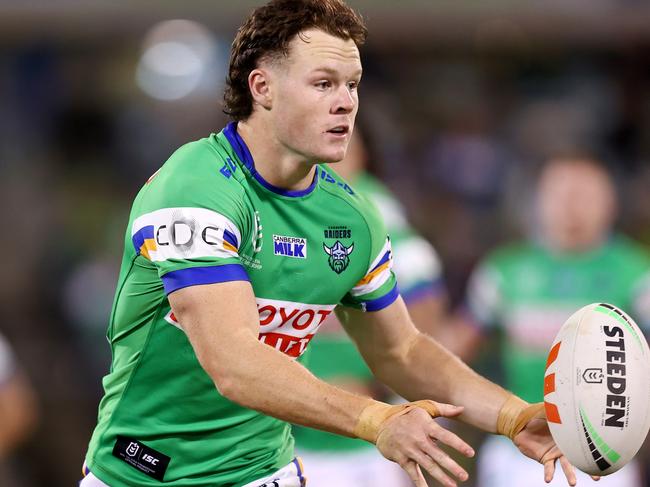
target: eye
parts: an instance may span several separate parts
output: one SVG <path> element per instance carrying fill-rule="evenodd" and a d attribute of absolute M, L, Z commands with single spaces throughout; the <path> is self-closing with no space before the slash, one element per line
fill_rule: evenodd
<path fill-rule="evenodd" d="M 328 80 L 321 80 L 316 83 L 315 84 L 316 87 L 322 90 L 329 89 L 327 88 L 331 87 L 331 82 Z"/>
<path fill-rule="evenodd" d="M 353 91 L 357 90 L 360 83 L 358 82 L 360 81 L 351 81 L 349 82 L 348 83 L 348 88 L 352 91 Z"/>

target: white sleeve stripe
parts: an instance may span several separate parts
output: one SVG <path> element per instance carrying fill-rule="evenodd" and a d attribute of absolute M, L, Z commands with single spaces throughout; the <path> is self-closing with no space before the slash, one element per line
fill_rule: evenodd
<path fill-rule="evenodd" d="M 162 261 L 170 259 L 188 259 L 204 257 L 229 258 L 238 256 L 238 247 L 241 242 L 241 233 L 235 224 L 222 214 L 203 208 L 181 207 L 183 208 L 166 208 L 142 215 L 134 221 L 131 229 L 136 252 L 153 261 Z"/>
<path fill-rule="evenodd" d="M 377 267 L 384 256 L 387 252 L 391 252 L 391 243 L 389 238 L 386 238 L 386 242 L 382 248 L 378 253 L 376 258 L 373 261 L 367 270 L 366 275 L 370 273 L 375 267 Z M 392 260 L 392 254 L 391 257 Z"/>
<path fill-rule="evenodd" d="M 373 292 L 380 288 L 391 276 L 391 271 L 390 267 L 386 267 L 383 271 L 376 276 L 369 282 L 365 284 L 358 285 L 351 289 L 350 294 L 355 297 L 365 295 Z"/>

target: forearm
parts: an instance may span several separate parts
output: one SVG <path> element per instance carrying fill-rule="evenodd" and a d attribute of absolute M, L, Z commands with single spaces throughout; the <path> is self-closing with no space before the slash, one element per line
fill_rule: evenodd
<path fill-rule="evenodd" d="M 464 406 L 465 410 L 459 419 L 489 432 L 495 432 L 499 411 L 509 395 L 507 391 L 476 373 L 458 358 L 432 339 L 420 333 L 412 336 L 408 345 L 401 354 L 396 354 L 377 362 L 373 369 L 378 378 L 404 397 L 410 400 L 428 398 L 455 405 Z"/>
<path fill-rule="evenodd" d="M 360 414 L 374 400 L 350 393 L 319 380 L 300 364 L 272 348 L 259 342 L 256 337 L 252 340 L 248 337 L 238 341 L 237 346 L 202 361 L 204 367 L 212 377 L 217 387 L 224 396 L 243 406 L 289 422 L 348 436 L 352 436 Z"/>

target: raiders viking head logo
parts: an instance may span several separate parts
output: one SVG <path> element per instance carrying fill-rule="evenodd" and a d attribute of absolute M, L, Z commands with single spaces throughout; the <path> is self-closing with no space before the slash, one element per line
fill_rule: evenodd
<path fill-rule="evenodd" d="M 332 247 L 328 247 L 324 242 L 323 245 L 324 250 L 329 256 L 328 262 L 332 270 L 339 274 L 341 273 L 348 267 L 350 260 L 348 256 L 354 250 L 354 244 L 352 244 L 348 247 L 344 246 L 338 239 Z"/>

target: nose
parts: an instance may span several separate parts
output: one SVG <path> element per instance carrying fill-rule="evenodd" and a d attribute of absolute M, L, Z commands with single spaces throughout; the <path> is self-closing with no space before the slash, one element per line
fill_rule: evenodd
<path fill-rule="evenodd" d="M 338 89 L 336 101 L 334 107 L 334 113 L 343 114 L 351 113 L 355 109 L 357 101 L 356 96 L 353 92 L 352 93 L 347 85 L 343 85 Z"/>

